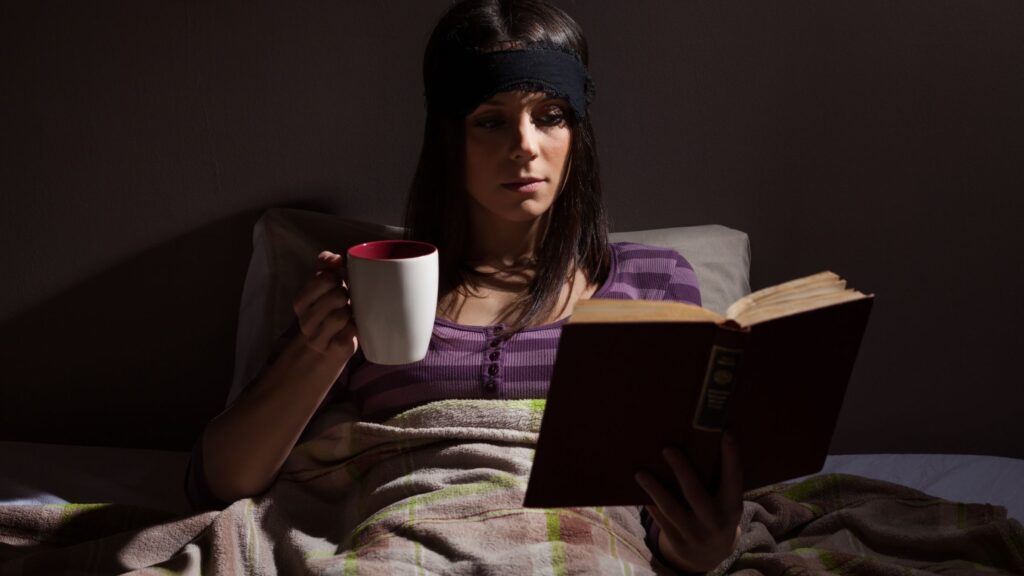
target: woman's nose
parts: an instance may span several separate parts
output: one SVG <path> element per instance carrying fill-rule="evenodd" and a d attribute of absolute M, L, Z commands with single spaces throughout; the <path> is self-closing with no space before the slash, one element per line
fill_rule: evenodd
<path fill-rule="evenodd" d="M 529 115 L 524 115 L 520 120 L 513 134 L 514 141 L 512 147 L 512 157 L 517 160 L 537 158 L 539 152 L 538 131 Z"/>

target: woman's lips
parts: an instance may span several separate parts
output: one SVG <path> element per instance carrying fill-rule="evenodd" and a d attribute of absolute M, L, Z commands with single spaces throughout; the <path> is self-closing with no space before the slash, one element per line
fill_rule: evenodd
<path fill-rule="evenodd" d="M 528 182 L 520 182 L 506 183 L 501 185 L 502 187 L 515 192 L 524 193 L 534 193 L 540 190 L 545 181 L 541 180 Z"/>

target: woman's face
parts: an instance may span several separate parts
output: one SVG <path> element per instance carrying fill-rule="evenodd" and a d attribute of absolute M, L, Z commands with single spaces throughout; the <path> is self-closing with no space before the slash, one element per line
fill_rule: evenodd
<path fill-rule="evenodd" d="M 569 107 L 565 100 L 551 97 L 543 93 L 515 91 L 499 93 L 470 112 L 465 119 L 466 147 L 466 184 L 470 198 L 476 205 L 471 212 L 510 222 L 525 222 L 537 219 L 549 209 L 561 187 L 571 141 L 571 132 L 567 121 Z"/>

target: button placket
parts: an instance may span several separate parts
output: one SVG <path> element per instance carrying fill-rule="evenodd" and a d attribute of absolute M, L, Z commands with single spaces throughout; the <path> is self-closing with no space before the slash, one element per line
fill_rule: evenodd
<path fill-rule="evenodd" d="M 488 338 L 487 345 L 482 355 L 481 376 L 481 381 L 484 388 L 491 393 L 495 393 L 501 383 L 502 378 L 501 369 L 501 358 L 506 338 L 500 335 L 504 332 L 504 325 L 496 325 L 487 329 L 486 337 Z"/>

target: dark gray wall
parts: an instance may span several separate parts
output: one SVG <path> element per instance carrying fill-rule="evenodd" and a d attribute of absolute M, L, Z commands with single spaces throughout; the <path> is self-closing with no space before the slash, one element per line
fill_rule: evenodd
<path fill-rule="evenodd" d="M 419 147 L 423 121 L 419 69 L 422 47 L 446 1 L 330 2 L 58 2 L 50 0 L 4 9 L 3 161 L 0 176 L 0 349 L 3 353 L 0 439 L 185 448 L 222 403 L 230 380 L 237 306 L 249 254 L 251 226 L 264 208 L 275 205 L 314 208 L 383 223 L 397 223 Z M 1024 392 L 1014 371 L 1022 342 L 1021 268 L 1016 236 L 1024 181 L 1024 6 L 1018 1 L 883 0 L 782 2 L 701 0 L 629 3 L 561 1 L 589 34 L 598 95 L 593 107 L 609 209 L 618 230 L 721 222 L 751 234 L 755 288 L 826 268 L 850 278 L 854 286 L 878 296 L 833 445 L 833 452 L 920 451 L 988 453 L 1024 457 Z"/>

